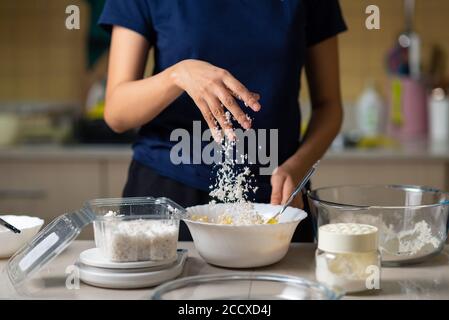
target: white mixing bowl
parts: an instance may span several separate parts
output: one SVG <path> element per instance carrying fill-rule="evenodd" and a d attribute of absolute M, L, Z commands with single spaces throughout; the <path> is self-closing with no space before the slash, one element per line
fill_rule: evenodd
<path fill-rule="evenodd" d="M 204 260 L 209 263 L 214 265 L 232 268 L 248 268 L 266 266 L 277 262 L 285 256 L 288 250 L 294 232 L 300 221 L 307 217 L 306 212 L 297 208 L 288 207 L 280 217 L 278 224 L 240 225 L 227 225 L 203 222 L 184 219 L 192 235 L 196 249 Z M 204 205 L 191 207 L 187 209 L 189 215 L 193 215 L 206 216 L 210 218 L 216 218 L 218 215 L 223 214 L 226 204 L 217 204 L 213 205 Z M 282 207 L 268 204 L 254 204 L 255 210 L 265 218 L 271 217 Z"/>
<path fill-rule="evenodd" d="M 5 227 L 0 225 L 0 259 L 7 258 L 11 257 L 14 253 L 31 240 L 37 233 L 40 229 L 44 223 L 44 220 L 36 217 L 23 216 L 9 215 L 2 215 L 1 218 L 12 225 L 21 230 L 21 233 L 14 233 Z"/>

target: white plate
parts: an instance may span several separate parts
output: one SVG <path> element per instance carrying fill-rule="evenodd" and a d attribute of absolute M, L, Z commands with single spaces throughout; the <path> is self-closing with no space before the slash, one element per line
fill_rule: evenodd
<path fill-rule="evenodd" d="M 23 215 L 2 215 L 0 217 L 9 223 L 17 228 L 22 231 L 19 233 L 14 233 L 10 230 L 3 226 L 0 226 L 0 259 L 5 258 L 9 258 L 18 250 L 31 240 L 38 232 L 44 223 L 44 220 L 36 217 L 32 217 Z"/>
<path fill-rule="evenodd" d="M 176 255 L 172 258 L 167 260 L 155 261 L 148 261 L 126 262 L 113 262 L 105 258 L 102 254 L 99 248 L 92 248 L 82 252 L 79 258 L 80 262 L 87 266 L 102 268 L 117 269 L 138 269 L 165 266 L 172 264 L 176 261 L 178 257 Z"/>
<path fill-rule="evenodd" d="M 146 269 L 133 269 L 129 270 L 100 268 L 88 266 L 80 262 L 76 263 L 80 272 L 80 278 L 84 283 L 98 287 L 118 289 L 128 289 L 143 288 L 155 286 L 167 281 L 175 278 L 181 274 L 187 257 L 187 250 L 178 250 L 177 260 L 171 267 L 155 271 Z"/>

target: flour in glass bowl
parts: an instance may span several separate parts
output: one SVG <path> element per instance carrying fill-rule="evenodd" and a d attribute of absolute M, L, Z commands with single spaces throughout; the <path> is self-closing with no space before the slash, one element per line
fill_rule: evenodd
<path fill-rule="evenodd" d="M 405 256 L 409 258 L 419 258 L 428 255 L 437 250 L 444 240 L 432 234 L 432 231 L 429 225 L 425 220 L 422 220 L 416 223 L 412 229 L 404 230 L 399 232 L 395 232 L 392 226 L 388 227 L 384 226 L 382 230 L 383 231 L 380 248 L 384 259 L 391 261 L 398 260 Z"/>
<path fill-rule="evenodd" d="M 330 223 L 362 223 L 376 226 L 379 230 L 379 248 L 382 255 L 382 260 L 388 262 L 398 262 L 425 257 L 435 252 L 444 244 L 445 238 L 445 231 L 433 231 L 431 225 L 439 225 L 445 222 L 445 218 L 437 222 L 439 223 L 424 220 L 414 215 L 407 217 L 407 227 L 399 228 L 397 226 L 402 224 L 404 219 L 402 215 L 394 219 L 387 222 L 377 216 L 366 214 L 354 214 L 350 212 L 346 212 L 341 214 L 330 221 Z"/>

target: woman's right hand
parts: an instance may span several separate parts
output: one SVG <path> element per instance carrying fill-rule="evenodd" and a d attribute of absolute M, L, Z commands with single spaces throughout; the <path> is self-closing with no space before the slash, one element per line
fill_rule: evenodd
<path fill-rule="evenodd" d="M 251 119 L 242 111 L 235 98 L 242 100 L 246 106 L 250 107 L 253 111 L 259 111 L 261 107 L 258 101 L 260 97 L 258 94 L 251 92 L 241 83 L 236 79 L 226 70 L 217 67 L 209 63 L 198 60 L 184 60 L 175 65 L 171 74 L 171 77 L 176 85 L 187 93 L 194 101 L 200 110 L 204 118 L 211 130 L 213 136 L 216 141 L 220 141 L 222 136 L 217 124 L 218 123 L 230 140 L 235 139 L 231 123 L 227 119 L 224 111 L 225 107 L 245 130 L 251 128 Z"/>

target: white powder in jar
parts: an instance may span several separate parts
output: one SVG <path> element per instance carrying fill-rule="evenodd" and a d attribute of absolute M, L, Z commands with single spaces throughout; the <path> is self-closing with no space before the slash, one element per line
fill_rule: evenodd
<path fill-rule="evenodd" d="M 173 220 L 165 220 L 140 219 L 129 221 L 110 221 L 106 220 L 99 222 L 103 226 L 103 230 L 97 229 L 95 233 L 96 240 L 99 236 L 101 238 L 96 241 L 104 256 L 108 259 L 115 262 L 147 261 L 150 260 L 159 261 L 173 258 L 176 254 L 178 238 L 178 227 Z"/>
<path fill-rule="evenodd" d="M 326 253 L 316 256 L 316 280 L 329 286 L 344 289 L 345 292 L 350 293 L 362 292 L 367 290 L 367 278 L 371 275 L 369 267 L 376 266 L 380 269 L 377 253 L 375 252 L 369 252 L 365 253 L 344 253 L 334 254 L 330 258 L 330 254 Z"/>

